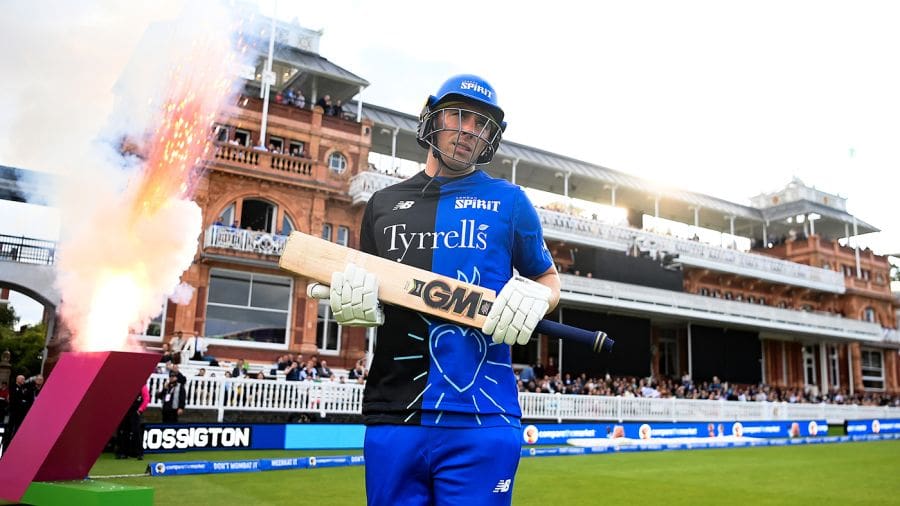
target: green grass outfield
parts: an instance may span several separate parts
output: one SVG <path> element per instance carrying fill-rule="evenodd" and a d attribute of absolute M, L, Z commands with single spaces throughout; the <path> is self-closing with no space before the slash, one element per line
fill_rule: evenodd
<path fill-rule="evenodd" d="M 900 440 L 793 446 L 650 452 L 529 458 L 522 458 L 515 485 L 513 504 L 518 506 L 640 504 L 690 505 L 705 504 L 770 504 L 801 505 L 900 504 Z M 125 478 L 109 478 L 113 482 L 154 487 L 156 504 L 206 505 L 211 504 L 290 505 L 298 504 L 361 505 L 365 503 L 363 466 L 209 475 Z M 323 452 L 271 451 L 221 451 L 147 455 L 147 460 L 223 460 L 355 453 L 346 451 Z M 118 461 L 105 453 L 92 470 L 91 476 L 138 473 L 143 471 L 147 461 Z"/>

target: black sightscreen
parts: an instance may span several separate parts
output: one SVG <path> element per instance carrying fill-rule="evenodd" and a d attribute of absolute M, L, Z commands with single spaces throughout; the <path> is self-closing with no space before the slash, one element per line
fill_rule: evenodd
<path fill-rule="evenodd" d="M 612 353 L 595 353 L 586 345 L 563 341 L 562 372 L 571 373 L 573 377 L 583 372 L 587 373 L 589 377 L 603 377 L 607 372 L 614 376 L 635 376 L 642 377 L 650 375 L 650 320 L 631 317 L 563 308 L 563 323 L 591 330 L 603 330 L 616 342 Z"/>
<path fill-rule="evenodd" d="M 691 331 L 692 341 L 692 365 L 694 382 L 709 381 L 715 375 L 721 380 L 737 383 L 754 384 L 761 382 L 761 348 L 758 333 L 752 332 L 692 325 Z"/>

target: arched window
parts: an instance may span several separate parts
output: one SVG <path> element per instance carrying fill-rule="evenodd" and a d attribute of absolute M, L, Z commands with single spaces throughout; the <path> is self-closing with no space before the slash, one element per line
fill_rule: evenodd
<path fill-rule="evenodd" d="M 242 204 L 241 213 L 240 228 L 271 233 L 275 233 L 275 217 L 277 214 L 277 207 L 267 201 L 255 199 L 245 199 Z"/>
<path fill-rule="evenodd" d="M 347 160 L 345 156 L 339 152 L 335 151 L 329 157 L 329 168 L 334 172 L 339 174 L 343 173 L 346 169 L 347 165 Z"/>
<path fill-rule="evenodd" d="M 284 213 L 280 230 L 277 232 L 281 235 L 285 235 L 286 236 L 290 234 L 294 229 L 292 222 L 287 213 Z"/>
<path fill-rule="evenodd" d="M 235 204 L 231 203 L 219 216 L 217 223 L 218 223 L 224 226 L 232 226 L 234 223 L 235 208 Z"/>
<path fill-rule="evenodd" d="M 337 240 L 336 242 L 344 246 L 349 246 L 349 228 L 344 226 L 338 226 Z"/>

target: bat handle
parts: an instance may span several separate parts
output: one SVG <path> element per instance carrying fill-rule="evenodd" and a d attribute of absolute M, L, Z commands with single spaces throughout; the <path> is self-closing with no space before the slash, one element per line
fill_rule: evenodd
<path fill-rule="evenodd" d="M 547 319 L 543 319 L 535 326 L 535 331 L 540 333 L 581 343 L 587 345 L 592 348 L 594 352 L 607 351 L 611 351 L 614 344 L 614 340 L 608 337 L 606 333 L 601 331 L 591 331 L 567 325 Z"/>

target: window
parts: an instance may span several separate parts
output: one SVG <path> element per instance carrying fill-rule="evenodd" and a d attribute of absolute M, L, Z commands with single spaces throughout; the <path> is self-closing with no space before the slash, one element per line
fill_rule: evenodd
<path fill-rule="evenodd" d="M 234 135 L 234 140 L 238 142 L 236 143 L 241 146 L 250 146 L 250 132 L 245 130 L 237 130 L 236 128 Z"/>
<path fill-rule="evenodd" d="M 805 385 L 816 385 L 816 367 L 814 350 L 816 349 L 811 345 L 809 346 L 803 346 L 802 351 L 804 366 L 804 375 Z"/>
<path fill-rule="evenodd" d="M 131 330 L 134 333 L 138 333 L 145 338 L 151 338 L 152 341 L 161 341 L 164 332 L 165 318 L 168 301 L 163 303 L 160 314 L 150 320 L 146 328 L 142 329 L 141 331 Z"/>
<path fill-rule="evenodd" d="M 245 341 L 283 346 L 287 343 L 287 335 L 292 287 L 292 278 L 212 268 L 208 293 L 205 333 L 208 337 L 236 341 Z"/>
<path fill-rule="evenodd" d="M 216 142 L 228 142 L 228 135 L 229 129 L 227 125 L 216 124 L 214 127 L 214 137 Z"/>
<path fill-rule="evenodd" d="M 878 323 L 877 315 L 873 307 L 865 307 L 863 314 L 863 320 L 869 322 Z"/>
<path fill-rule="evenodd" d="M 231 203 L 219 216 L 218 221 L 224 226 L 231 226 L 234 224 L 234 220 L 235 204 Z"/>
<path fill-rule="evenodd" d="M 337 152 L 333 152 L 329 157 L 329 168 L 334 172 L 339 174 L 344 172 L 347 166 L 347 160 L 341 153 Z"/>
<path fill-rule="evenodd" d="M 839 373 L 839 353 L 837 345 L 830 345 L 827 347 L 828 365 L 829 369 L 830 385 L 831 388 L 837 390 L 840 388 Z"/>
<path fill-rule="evenodd" d="M 145 330 L 144 334 L 148 336 L 160 337 L 165 334 L 163 333 L 165 318 L 165 306 L 168 304 L 164 304 L 164 308 L 162 312 L 150 321 L 150 322 Z"/>
<path fill-rule="evenodd" d="M 317 347 L 321 353 L 337 353 L 340 349 L 341 326 L 336 323 L 332 318 L 330 303 L 326 300 L 321 300 L 318 306 L 317 331 Z"/>
<path fill-rule="evenodd" d="M 283 152 L 284 140 L 279 137 L 271 137 L 270 135 L 269 142 L 269 147 L 272 152 L 281 153 Z"/>
<path fill-rule="evenodd" d="M 344 226 L 339 226 L 337 236 L 337 243 L 345 246 L 349 246 L 349 228 Z"/>
<path fill-rule="evenodd" d="M 881 350 L 867 349 L 861 349 L 861 364 L 863 384 L 864 388 L 869 389 L 880 390 L 884 390 L 883 356 Z"/>
<path fill-rule="evenodd" d="M 332 225 L 328 223 L 324 223 L 323 225 L 322 232 L 322 239 L 329 241 L 333 240 L 332 239 Z"/>
<path fill-rule="evenodd" d="M 292 222 L 286 212 L 283 216 L 282 223 L 279 233 L 281 235 L 285 235 L 285 236 L 289 235 L 294 229 Z"/>
<path fill-rule="evenodd" d="M 304 157 L 304 148 L 305 146 L 303 142 L 297 141 L 291 141 L 289 145 L 290 150 L 289 153 L 291 156 L 300 157 Z"/>
<path fill-rule="evenodd" d="M 266 201 L 254 199 L 245 199 L 242 204 L 240 228 L 244 229 L 248 228 L 253 231 L 274 233 L 274 223 L 277 212 L 277 207 Z"/>

